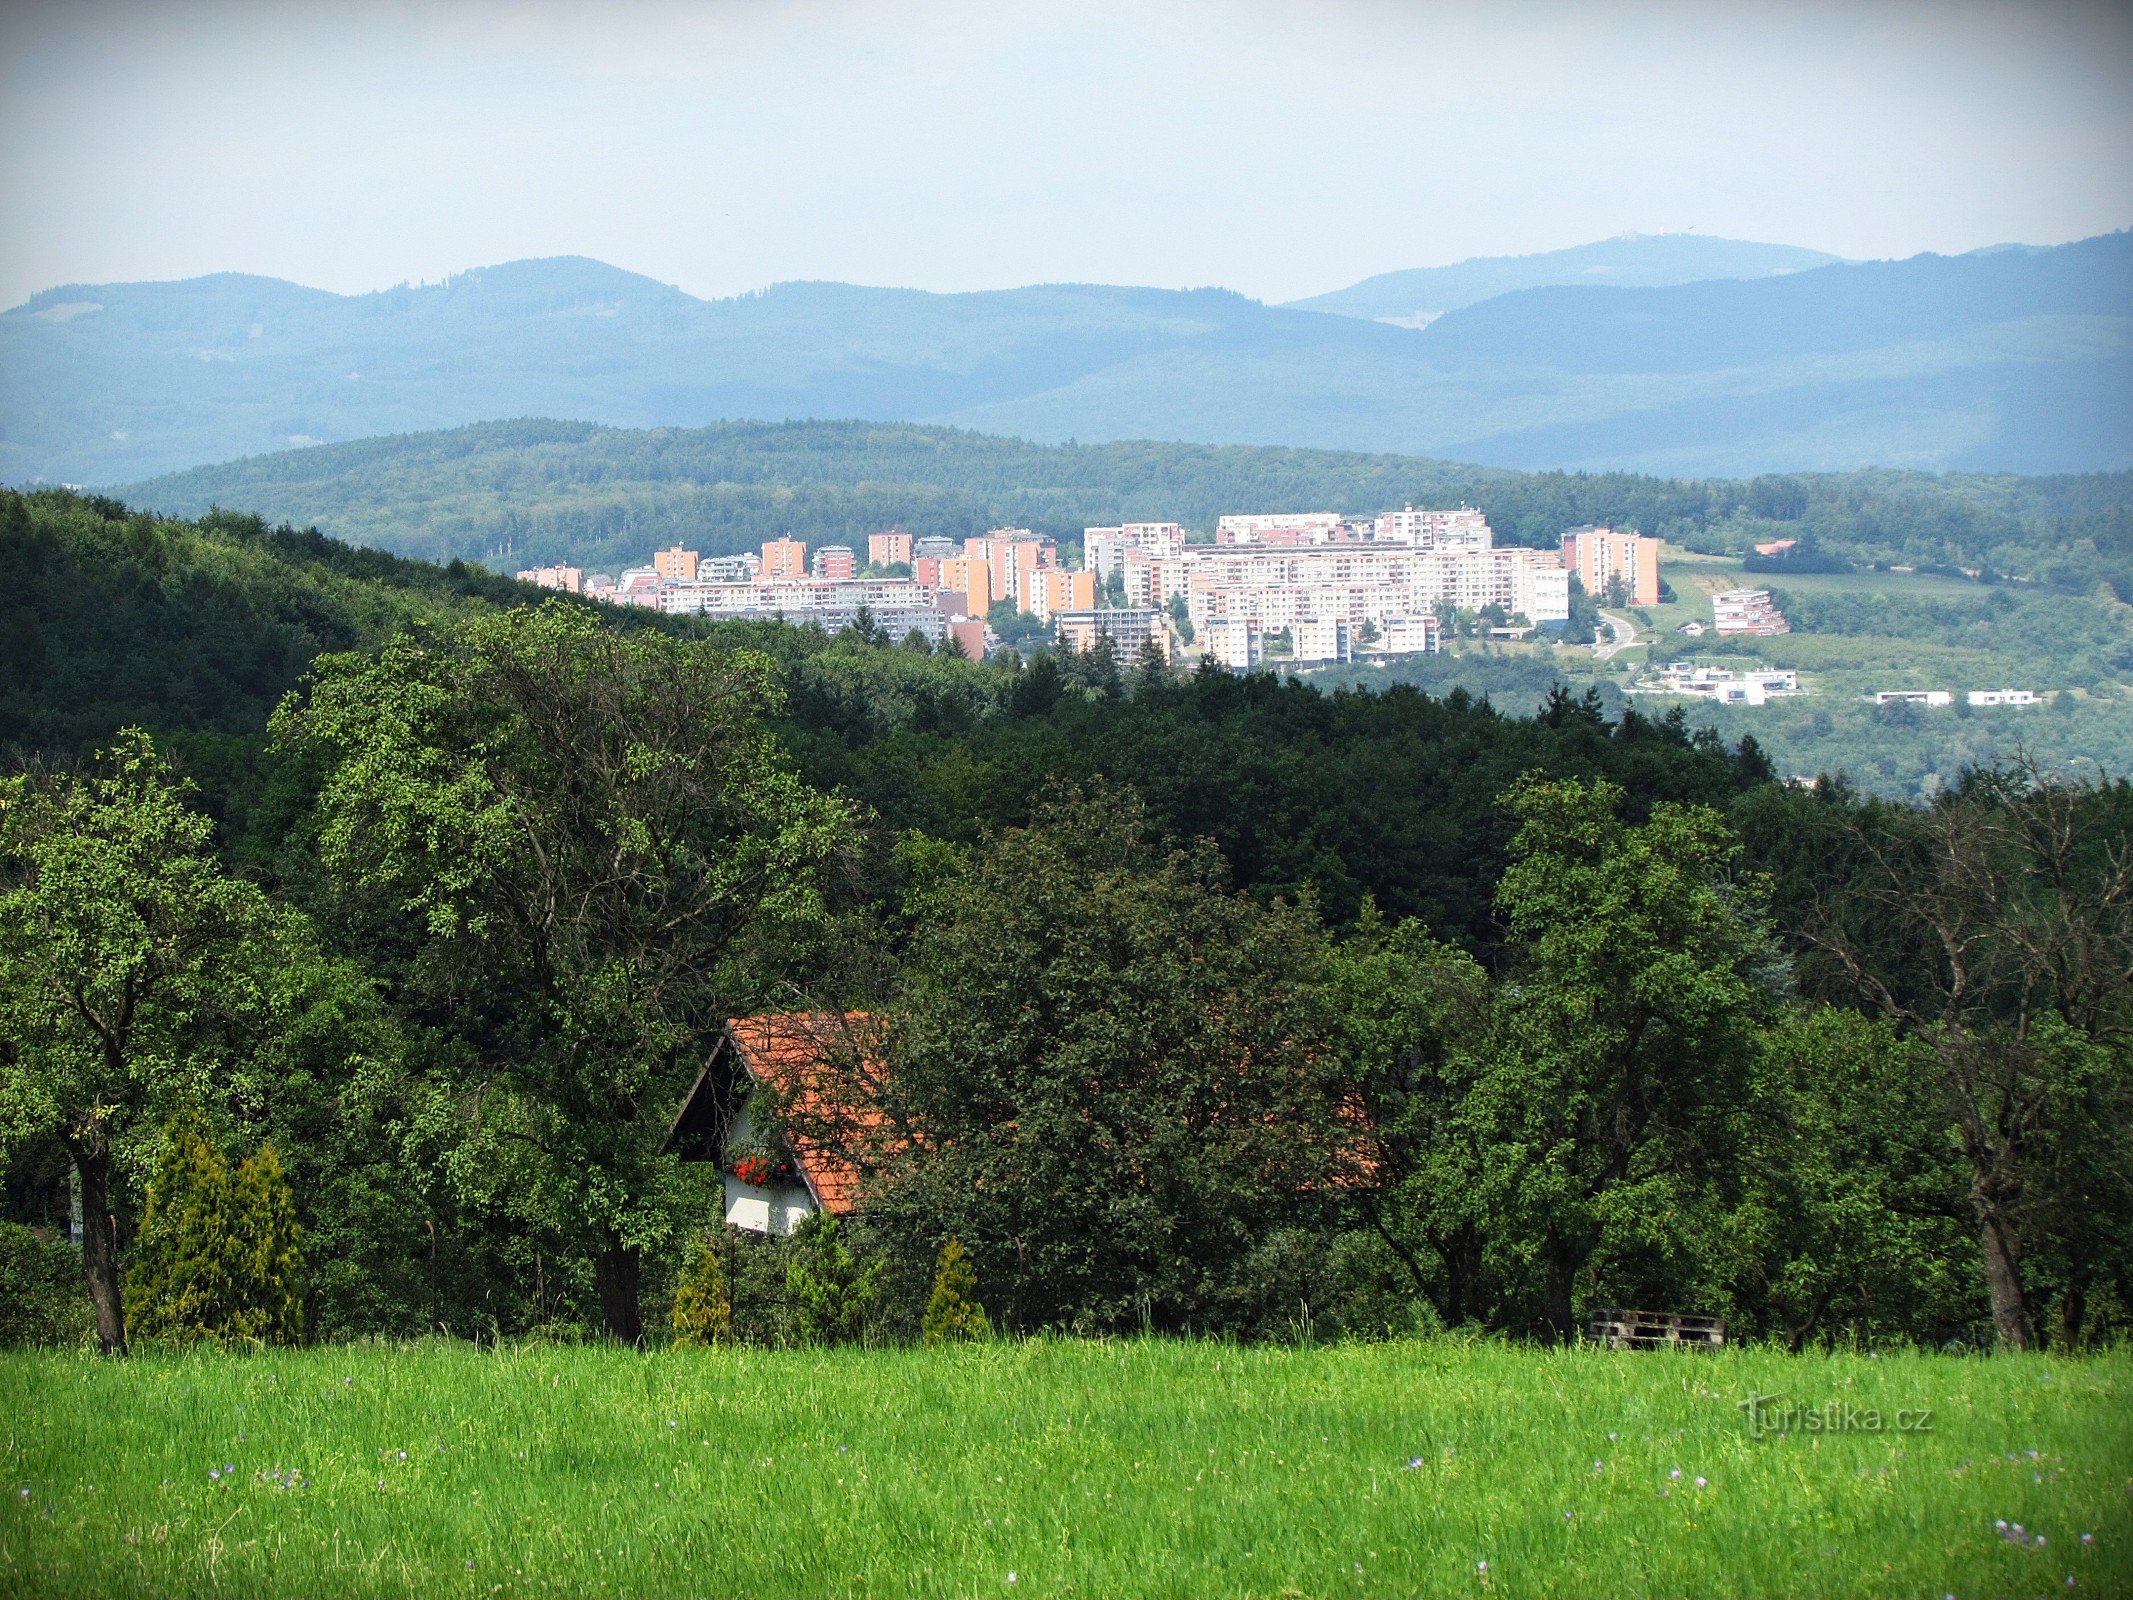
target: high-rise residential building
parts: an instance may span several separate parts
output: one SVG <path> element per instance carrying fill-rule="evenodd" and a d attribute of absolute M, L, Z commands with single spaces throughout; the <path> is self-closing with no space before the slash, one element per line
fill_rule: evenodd
<path fill-rule="evenodd" d="M 653 558 L 653 566 L 660 577 L 669 581 L 696 581 L 700 558 L 699 553 L 677 545 L 671 548 L 657 552 Z"/>
<path fill-rule="evenodd" d="M 758 575 L 760 582 L 781 578 L 796 578 L 807 576 L 807 544 L 803 541 L 791 538 L 780 538 L 765 541 L 762 546 L 762 563 Z"/>
<path fill-rule="evenodd" d="M 912 558 L 914 562 L 923 559 L 945 559 L 954 557 L 962 553 L 961 541 L 951 538 L 938 536 L 916 537 L 912 544 Z"/>
<path fill-rule="evenodd" d="M 1417 510 L 1410 504 L 1400 511 L 1380 513 L 1371 524 L 1372 538 L 1379 542 L 1408 545 L 1422 549 L 1461 552 L 1483 551 L 1493 547 L 1493 534 L 1483 513 L 1468 506 L 1450 510 Z"/>
<path fill-rule="evenodd" d="M 1334 542 L 1340 535 L 1342 520 L 1340 514 L 1332 512 L 1312 513 L 1263 513 L 1226 515 L 1219 518 L 1215 542 L 1219 545 L 1239 544 L 1316 545 Z"/>
<path fill-rule="evenodd" d="M 814 549 L 812 560 L 813 576 L 830 580 L 846 580 L 856 576 L 857 564 L 855 552 L 848 546 L 826 545 Z"/>
<path fill-rule="evenodd" d="M 1175 559 L 1183 554 L 1187 537 L 1181 525 L 1174 522 L 1144 522 L 1102 527 L 1086 527 L 1083 536 L 1083 566 L 1097 575 L 1099 582 L 1107 582 L 1121 564 L 1128 550 L 1137 550 L 1152 559 Z"/>
<path fill-rule="evenodd" d="M 1249 671 L 1259 667 L 1263 658 L 1263 627 L 1257 620 L 1240 616 L 1212 617 L 1197 630 L 1197 640 L 1209 658 L 1234 671 Z"/>
<path fill-rule="evenodd" d="M 996 597 L 991 585 L 991 569 L 989 561 L 982 556 L 961 556 L 939 562 L 938 589 L 944 593 L 963 594 L 965 614 L 976 617 L 985 617 Z"/>
<path fill-rule="evenodd" d="M 1095 648 L 1099 637 L 1109 637 L 1115 660 L 1122 666 L 1131 666 L 1151 643 L 1166 662 L 1171 658 L 1172 631 L 1166 613 L 1139 608 L 1104 608 L 1086 607 L 1055 612 L 1052 619 L 1059 642 L 1085 654 Z M 1093 574 L 1078 574 L 1089 579 L 1093 582 Z"/>
<path fill-rule="evenodd" d="M 1577 576 L 1588 594 L 1604 599 L 1611 584 L 1619 580 L 1625 603 L 1644 607 L 1659 604 L 1659 565 L 1662 540 L 1627 531 L 1587 525 L 1567 530 L 1562 539 L 1562 564 Z"/>
<path fill-rule="evenodd" d="M 913 540 L 911 535 L 896 531 L 869 534 L 868 539 L 868 564 L 878 569 L 900 564 L 909 565 L 913 560 Z"/>
<path fill-rule="evenodd" d="M 1098 602 L 1096 574 L 1087 571 L 1073 572 L 1056 569 L 1036 569 L 1022 574 L 1021 608 L 1042 620 L 1048 620 L 1056 613 L 1074 611 L 1095 611 Z"/>
<path fill-rule="evenodd" d="M 705 558 L 698 565 L 698 581 L 708 583 L 746 583 L 754 581 L 761 567 L 760 558 L 752 551 L 730 556 Z"/>

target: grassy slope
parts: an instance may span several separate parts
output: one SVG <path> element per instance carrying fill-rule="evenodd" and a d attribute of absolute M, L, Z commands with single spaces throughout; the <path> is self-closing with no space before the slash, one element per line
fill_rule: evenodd
<path fill-rule="evenodd" d="M 122 1365 L 57 1354 L 0 1356 L 6 1502 L 0 1509 L 0 1588 L 18 1596 L 170 1594 L 1202 1595 L 1969 1595 L 2133 1589 L 2133 1369 L 2123 1356 L 2081 1362 L 1933 1357 L 1633 1356 L 1420 1343 L 1323 1348 L 1040 1342 L 948 1351 L 632 1353 L 592 1349 L 346 1348 L 232 1358 L 151 1356 Z M 1749 1438 L 1737 1402 L 1750 1392 L 1881 1409 L 1931 1407 L 1931 1432 Z M 2021 1549 L 1995 1534 L 1997 1518 L 2047 1539 Z"/>
<path fill-rule="evenodd" d="M 1949 617 L 1974 619 L 1926 637 L 1890 637 L 1868 632 L 1802 631 L 1741 645 L 1751 656 L 1710 655 L 1704 659 L 1738 667 L 1753 662 L 1799 669 L 1813 694 L 1760 707 L 1722 711 L 1688 702 L 1692 724 L 1715 726 L 1730 740 L 1753 733 L 1782 773 L 1844 772 L 1863 788 L 1919 796 L 1937 783 L 1952 783 L 1962 768 L 2033 757 L 2047 770 L 2082 777 L 2133 770 L 2133 705 L 2126 700 L 2121 662 L 2133 653 L 2133 608 L 2096 597 L 2041 592 L 2018 584 L 2001 592 L 1959 577 L 1923 573 L 1755 574 L 1730 561 L 1688 556 L 1669 562 L 1666 572 L 1678 602 L 1645 612 L 1663 640 L 1694 652 L 1702 642 L 1681 641 L 1671 630 L 1692 617 L 1709 622 L 1711 593 L 1738 586 L 1778 587 L 1790 597 L 1874 596 L 1899 606 L 1932 605 Z M 2026 687 L 2045 695 L 2068 690 L 2066 701 L 2036 708 L 1948 709 L 1885 716 L 1865 701 L 1878 689 L 1947 688 L 1960 703 L 1968 689 Z M 1648 711 L 1686 702 L 1640 697 L 1637 703 Z"/>

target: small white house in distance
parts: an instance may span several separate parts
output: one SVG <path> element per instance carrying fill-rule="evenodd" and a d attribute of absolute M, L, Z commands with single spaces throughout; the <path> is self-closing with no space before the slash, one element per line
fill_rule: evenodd
<path fill-rule="evenodd" d="M 1953 692 L 1937 690 L 1899 690 L 1878 692 L 1873 696 L 1876 706 L 1903 703 L 1935 707 L 1946 707 L 1953 704 Z"/>
<path fill-rule="evenodd" d="M 2031 706 L 2041 703 L 2038 695 L 2033 691 L 2022 689 L 2002 689 L 1998 690 L 1971 690 L 1966 693 L 1967 703 L 1974 707 Z"/>

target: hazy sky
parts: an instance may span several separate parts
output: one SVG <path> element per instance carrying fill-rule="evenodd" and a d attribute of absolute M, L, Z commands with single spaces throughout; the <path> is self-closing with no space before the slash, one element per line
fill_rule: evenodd
<path fill-rule="evenodd" d="M 2133 223 L 2133 29 L 2128 7 L 2041 3 L 1659 3 L 1109 0 L 697 3 L 28 3 L 0 0 L 0 305 L 55 284 L 245 270 L 351 292 L 531 255 L 588 254 L 713 297 L 799 277 L 955 290 L 1065 280 L 1228 286 L 1274 301 L 1326 290 L 1383 270 L 1564 246 L 1628 231 L 1702 231 L 1875 256 L 2076 238 Z"/>

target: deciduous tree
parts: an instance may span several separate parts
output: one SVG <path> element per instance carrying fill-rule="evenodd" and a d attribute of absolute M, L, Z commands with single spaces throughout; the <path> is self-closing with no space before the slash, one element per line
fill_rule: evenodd
<path fill-rule="evenodd" d="M 381 946 L 400 948 L 399 991 L 422 1023 L 455 1041 L 457 1093 L 469 1125 L 454 1171 L 463 1191 L 485 1203 L 522 1208 L 579 1240 L 596 1264 L 603 1324 L 612 1338 L 640 1339 L 640 1258 L 678 1225 L 664 1199 L 672 1162 L 657 1153 L 669 1117 L 718 1029 L 824 929 L 823 872 L 848 849 L 851 809 L 812 791 L 794 775 L 767 723 L 780 702 L 770 661 L 759 654 L 612 630 L 578 610 L 554 605 L 491 615 L 393 643 L 376 656 L 322 657 L 309 703 L 284 708 L 276 735 L 321 760 L 320 851 L 340 886 L 379 919 Z"/>

